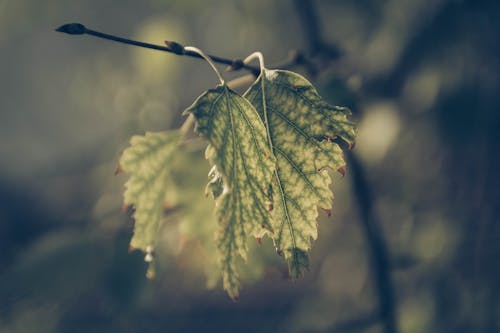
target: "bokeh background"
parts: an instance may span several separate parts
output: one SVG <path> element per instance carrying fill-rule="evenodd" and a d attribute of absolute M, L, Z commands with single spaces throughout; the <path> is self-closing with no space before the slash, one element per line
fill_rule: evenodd
<path fill-rule="evenodd" d="M 500 332 L 500 149 L 500 1 L 451 0 L 375 0 L 331 1 L 241 0 L 236 1 L 166 0 L 122 1 L 0 0 L 0 332 L 388 332 L 383 307 L 392 308 L 397 332 Z M 147 281 L 143 254 L 128 251 L 133 222 L 122 210 L 124 175 L 112 175 L 120 154 L 133 134 L 175 128 L 183 122 L 180 113 L 203 91 L 218 83 L 208 66 L 199 60 L 117 44 L 85 36 L 68 36 L 53 31 L 66 22 L 82 22 L 92 29 L 159 44 L 167 39 L 198 46 L 208 52 L 239 59 L 258 49 L 263 52 L 269 65 L 287 58 L 290 50 L 302 50 L 315 64 L 294 68 L 311 79 L 329 102 L 350 107 L 360 124 L 355 154 L 365 180 L 361 194 L 349 166 L 345 178 L 334 174 L 334 215 L 319 219 L 319 237 L 313 246 L 311 268 L 305 279 L 292 283 L 287 277 L 287 269 L 268 240 L 254 244 L 248 265 L 242 266 L 242 292 L 239 302 L 233 303 L 222 290 L 213 253 L 213 219 L 210 200 L 202 196 L 209 167 L 200 154 L 187 155 L 189 167 L 178 181 L 187 190 L 177 196 L 187 214 L 169 217 L 161 230 L 156 279 Z M 381 266 L 372 253 L 373 232 L 380 236 L 388 253 L 388 262 Z M 394 294 L 378 287 L 377 272 L 386 269 Z M 320 35 L 305 15 L 304 4 L 315 7 Z M 367 220 L 378 227 L 373 231 L 366 228 Z M 245 73 L 241 72 L 224 74 L 229 79 Z"/>

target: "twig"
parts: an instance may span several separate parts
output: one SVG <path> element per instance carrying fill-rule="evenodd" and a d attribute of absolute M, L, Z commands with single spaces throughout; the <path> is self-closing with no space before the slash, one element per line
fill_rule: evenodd
<path fill-rule="evenodd" d="M 72 35 L 88 35 L 121 43 L 167 52 L 178 55 L 191 57 L 200 59 L 204 59 L 201 55 L 193 51 L 187 50 L 179 43 L 170 41 L 166 41 L 167 46 L 162 46 L 128 39 L 97 31 L 90 29 L 79 23 L 71 23 L 69 24 L 65 24 L 56 29 L 56 31 L 66 33 Z M 235 70 L 244 69 L 249 71 L 256 75 L 260 74 L 260 68 L 255 66 L 244 64 L 242 60 L 238 59 L 229 59 L 213 55 L 207 55 L 211 60 L 217 63 L 228 65 L 228 70 Z"/>

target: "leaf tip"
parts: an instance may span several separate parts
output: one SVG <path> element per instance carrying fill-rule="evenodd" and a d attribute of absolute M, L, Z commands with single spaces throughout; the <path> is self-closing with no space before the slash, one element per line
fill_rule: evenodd
<path fill-rule="evenodd" d="M 303 277 L 305 273 L 309 270 L 309 258 L 307 252 L 297 248 L 293 248 L 295 249 L 291 249 L 291 252 L 287 252 L 287 258 L 289 269 L 289 274 L 292 279 L 296 280 Z"/>

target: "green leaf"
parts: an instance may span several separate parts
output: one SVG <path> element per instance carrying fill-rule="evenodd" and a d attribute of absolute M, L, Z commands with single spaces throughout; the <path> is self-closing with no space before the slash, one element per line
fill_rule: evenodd
<path fill-rule="evenodd" d="M 203 272 L 206 278 L 207 287 L 214 289 L 221 277 L 216 246 L 214 240 L 217 224 L 215 214 L 213 214 L 214 206 L 213 200 L 205 195 L 202 190 L 203 184 L 206 180 L 206 162 L 202 153 L 197 149 L 182 149 L 175 159 L 172 164 L 172 173 L 176 196 L 175 204 L 177 208 L 175 215 L 169 216 L 169 222 L 177 222 L 179 237 L 178 241 L 181 249 L 181 253 L 177 252 L 171 254 L 180 256 L 183 266 L 188 265 L 187 269 L 192 272 Z M 182 147 L 193 148 L 190 144 L 185 143 Z M 185 256 L 190 257 L 190 260 L 184 260 Z M 180 248 L 176 246 L 175 251 Z"/>
<path fill-rule="evenodd" d="M 237 255 L 246 260 L 247 246 L 246 241 L 249 236 L 261 236 L 264 229 L 270 229 L 268 206 L 270 198 L 268 194 L 275 166 L 275 162 L 269 148 L 264 125 L 254 107 L 246 100 L 231 90 L 224 84 L 201 95 L 184 113 L 193 113 L 197 123 L 195 131 L 206 138 L 210 142 L 205 155 L 214 167 L 208 189 L 216 198 L 216 215 L 219 222 L 219 230 L 217 234 L 217 246 L 220 256 L 224 288 L 233 299 L 238 298 L 239 282 L 237 268 Z"/>
<path fill-rule="evenodd" d="M 283 253 L 289 264 L 289 271 L 293 278 L 300 277 L 308 267 L 308 252 L 311 246 L 311 240 L 317 239 L 317 206 L 330 212 L 333 195 L 329 187 L 331 180 L 326 168 L 342 170 L 345 166 L 342 150 L 332 139 L 340 138 L 351 146 L 354 142 L 355 132 L 353 123 L 348 120 L 349 110 L 341 107 L 331 106 L 320 97 L 314 87 L 304 78 L 296 73 L 280 70 L 264 70 L 244 96 L 254 105 L 265 124 L 267 132 L 277 164 L 272 183 L 274 207 L 272 214 L 273 237 L 278 253 Z"/>
<path fill-rule="evenodd" d="M 166 208 L 166 198 L 171 180 L 171 164 L 180 143 L 180 131 L 169 131 L 167 132 L 147 133 L 143 136 L 133 136 L 130 141 L 131 146 L 124 150 L 119 163 L 122 170 L 131 175 L 125 185 L 126 189 L 124 196 L 125 205 L 131 205 L 135 208 L 134 217 L 135 221 L 134 234 L 130 244 L 132 248 L 137 248 L 150 253 L 155 246 L 159 228 Z"/>

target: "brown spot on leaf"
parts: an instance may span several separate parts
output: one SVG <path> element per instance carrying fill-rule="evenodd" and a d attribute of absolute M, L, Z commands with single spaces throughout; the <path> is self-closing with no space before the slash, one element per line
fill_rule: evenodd
<path fill-rule="evenodd" d="M 164 209 L 163 211 L 165 215 L 169 215 L 176 212 L 179 208 L 179 206 L 177 205 L 172 205 L 170 202 L 166 201 L 165 201 L 163 205 Z"/>
<path fill-rule="evenodd" d="M 336 170 L 342 175 L 343 178 L 345 176 L 346 170 L 346 165 L 344 165 L 340 167 Z"/>
<path fill-rule="evenodd" d="M 261 237 L 257 237 L 256 239 L 259 245 L 263 244 L 262 243 L 262 238 Z"/>
<path fill-rule="evenodd" d="M 332 210 L 330 209 L 328 209 L 320 208 L 326 213 L 327 217 L 331 217 L 332 213 Z"/>
<path fill-rule="evenodd" d="M 120 164 L 118 164 L 115 169 L 114 171 L 114 175 L 117 175 L 124 172 L 124 171 Z"/>
<path fill-rule="evenodd" d="M 129 204 L 125 204 L 122 209 L 123 212 L 129 216 L 131 216 L 133 215 L 135 211 L 135 207 L 134 206 Z"/>

